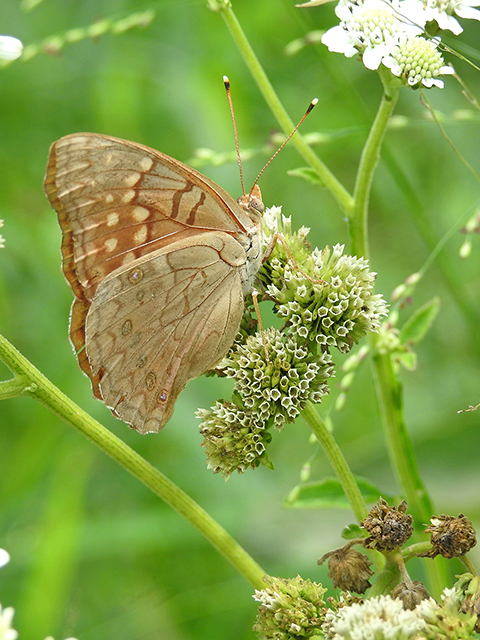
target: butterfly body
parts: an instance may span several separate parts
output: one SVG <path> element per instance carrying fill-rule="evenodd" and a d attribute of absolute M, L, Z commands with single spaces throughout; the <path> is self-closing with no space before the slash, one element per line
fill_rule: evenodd
<path fill-rule="evenodd" d="M 91 380 L 94 394 L 108 405 L 114 414 L 142 433 L 157 432 L 170 419 L 177 397 L 188 381 L 211 369 L 228 351 L 238 330 L 244 307 L 244 298 L 252 289 L 253 279 L 261 264 L 263 235 L 262 228 L 263 205 L 258 187 L 237 201 L 220 187 L 195 170 L 164 154 L 139 144 L 98 134 L 84 133 L 64 137 L 52 145 L 45 183 L 45 191 L 58 216 L 62 231 L 63 270 L 75 296 L 69 332 L 81 367 Z"/>

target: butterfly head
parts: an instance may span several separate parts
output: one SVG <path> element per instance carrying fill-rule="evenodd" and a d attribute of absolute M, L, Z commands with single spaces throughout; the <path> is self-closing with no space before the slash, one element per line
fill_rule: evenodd
<path fill-rule="evenodd" d="M 237 201 L 240 206 L 252 217 L 252 213 L 254 217 L 261 217 L 264 211 L 265 207 L 263 203 L 260 189 L 256 183 L 249 193 L 239 197 Z"/>

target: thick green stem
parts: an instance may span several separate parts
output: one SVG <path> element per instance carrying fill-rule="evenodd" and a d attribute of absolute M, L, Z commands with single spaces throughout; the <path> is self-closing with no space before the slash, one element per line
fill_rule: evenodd
<path fill-rule="evenodd" d="M 351 251 L 353 255 L 368 257 L 368 216 L 369 198 L 375 169 L 379 159 L 381 146 L 389 120 L 398 98 L 399 87 L 387 87 L 384 93 L 374 122 L 363 150 L 359 167 L 357 174 L 354 192 L 354 202 L 350 222 Z"/>
<path fill-rule="evenodd" d="M 39 401 L 86 437 L 172 507 L 201 533 L 238 571 L 254 588 L 264 588 L 262 578 L 265 572 L 237 542 L 206 512 L 178 487 L 133 450 L 74 403 L 57 388 L 12 346 L 4 337 L 0 335 L 0 358 L 22 382 L 20 391 L 31 396 Z M 24 385 L 28 378 L 29 386 Z"/>
<path fill-rule="evenodd" d="M 279 124 L 287 135 L 291 133 L 295 126 L 284 108 L 266 75 L 246 37 L 231 7 L 222 5 L 221 13 L 253 77 Z M 350 213 L 353 203 L 353 198 L 297 132 L 292 139 L 292 143 L 301 155 L 316 172 L 321 182 L 332 194 L 343 211 Z"/>

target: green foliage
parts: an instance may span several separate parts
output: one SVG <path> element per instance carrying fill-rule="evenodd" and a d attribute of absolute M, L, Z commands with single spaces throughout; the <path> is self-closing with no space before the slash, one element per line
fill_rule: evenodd
<path fill-rule="evenodd" d="M 349 508 L 349 504 L 342 487 L 339 481 L 335 478 L 330 478 L 326 477 L 320 481 L 307 483 L 298 485 L 292 489 L 284 501 L 284 506 L 295 508 L 319 509 L 338 508 Z M 369 481 L 365 479 L 356 477 L 355 479 L 364 500 L 368 504 L 376 502 L 381 494 L 388 501 L 394 501 L 394 498 L 381 491 Z"/>
<path fill-rule="evenodd" d="M 5 248 L 0 249 L 0 331 L 66 393 L 196 498 L 273 574 L 309 576 L 312 581 L 324 581 L 316 559 L 352 516 L 343 511 L 314 515 L 277 507 L 294 484 L 308 456 L 314 484 L 332 473 L 328 463 L 308 445 L 309 434 L 299 420 L 288 434 L 288 444 L 275 447 L 275 474 L 262 466 L 251 475 L 233 476 L 227 484 L 207 470 L 194 410 L 232 392 L 230 382 L 206 377 L 190 383 L 177 404 L 173 418 L 160 435 L 143 437 L 130 431 L 92 397 L 89 381 L 79 371 L 66 334 L 71 296 L 60 270 L 60 230 L 41 189 L 49 145 L 64 134 L 85 130 L 120 136 L 146 144 L 185 161 L 199 148 L 211 147 L 223 161 L 216 166 L 203 165 L 202 171 L 234 195 L 240 194 L 231 123 L 221 76 L 227 72 L 231 80 L 241 147 L 256 150 L 244 167 L 248 190 L 268 154 L 271 129 L 278 126 L 245 66 L 220 15 L 208 11 L 203 3 L 156 3 L 156 20 L 132 23 L 132 16 L 144 15 L 144 4 L 114 0 L 72 2 L 31 0 L 2 6 L 2 31 L 24 40 L 26 56 L 1 70 L 0 131 L 1 215 Z M 186 522 L 41 405 L 26 396 L 0 401 L 0 546 L 9 549 L 13 561 L 1 570 L 0 603 L 16 607 L 15 622 L 22 638 L 77 636 L 80 640 L 158 638 L 173 640 L 243 640 L 250 637 L 255 608 L 250 587 Z M 461 260 L 458 253 L 464 237 L 454 232 L 416 288 L 411 306 L 399 310 L 399 326 L 422 338 L 416 372 L 401 371 L 408 421 L 423 476 L 441 512 L 466 512 L 479 529 L 480 513 L 476 480 L 480 472 L 478 449 L 479 412 L 455 413 L 479 402 L 478 365 L 480 354 L 478 275 L 480 267 L 478 234 L 470 233 L 470 259 Z M 454 155 L 414 93 L 403 96 L 396 110 L 403 126 L 388 130 L 382 158 L 373 184 L 370 241 L 373 268 L 378 274 L 374 290 L 386 296 L 413 271 L 420 271 L 444 237 L 467 222 L 478 203 L 478 186 Z M 295 121 L 316 93 L 321 101 L 302 128 L 303 134 L 313 133 L 327 162 L 349 189 L 353 189 L 354 172 L 382 93 L 378 77 L 350 61 L 336 58 L 320 45 L 301 47 L 295 56 L 285 56 L 285 47 L 310 31 L 326 29 L 334 23 L 332 4 L 299 13 L 293 4 L 243 0 L 234 7 L 272 83 Z M 337 438 L 354 472 L 394 494 L 400 489 L 388 466 L 368 364 L 355 375 L 342 413 L 334 411 L 335 393 L 326 402 Z M 311 226 L 310 242 L 318 247 L 348 242 L 347 222 L 332 197 L 312 182 L 288 178 L 287 172 L 302 162 L 291 144 L 262 175 L 260 184 L 266 205 L 281 205 L 297 227 Z M 432 100 L 445 114 L 444 127 L 479 173 L 480 128 L 478 114 L 451 80 Z M 478 89 L 478 72 L 456 59 L 455 66 L 468 86 Z M 471 24 L 465 34 L 464 44 L 478 47 L 478 25 Z M 9 379 L 10 371 L 0 362 L 1 380 Z"/>

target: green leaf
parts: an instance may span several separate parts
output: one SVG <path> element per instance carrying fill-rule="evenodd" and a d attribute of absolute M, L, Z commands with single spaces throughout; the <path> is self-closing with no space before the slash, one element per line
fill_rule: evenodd
<path fill-rule="evenodd" d="M 316 184 L 324 186 L 323 182 L 319 177 L 317 173 L 312 169 L 308 167 L 301 167 L 294 169 L 287 172 L 288 175 L 302 178 L 308 182 L 312 184 Z"/>
<path fill-rule="evenodd" d="M 406 370 L 411 371 L 415 371 L 417 366 L 417 355 L 415 352 L 408 350 L 401 352 L 395 352 L 394 357 L 397 362 L 403 366 Z"/>
<path fill-rule="evenodd" d="M 366 531 L 358 525 L 353 523 L 346 526 L 342 531 L 341 536 L 343 539 L 350 540 L 358 538 L 362 538 L 365 537 Z"/>
<path fill-rule="evenodd" d="M 405 323 L 402 328 L 400 334 L 401 344 L 418 344 L 424 337 L 430 328 L 439 311 L 440 301 L 438 297 L 437 296 L 414 312 L 411 316 Z"/>
<path fill-rule="evenodd" d="M 340 482 L 335 478 L 326 478 L 318 482 L 312 482 L 298 485 L 292 489 L 284 501 L 283 506 L 293 508 L 306 508 L 310 509 L 331 508 L 338 508 L 349 509 L 350 505 L 344 493 Z M 356 477 L 355 480 L 366 503 L 373 503 L 377 501 L 380 495 L 389 502 L 395 498 L 381 491 L 369 481 L 362 478 Z"/>

